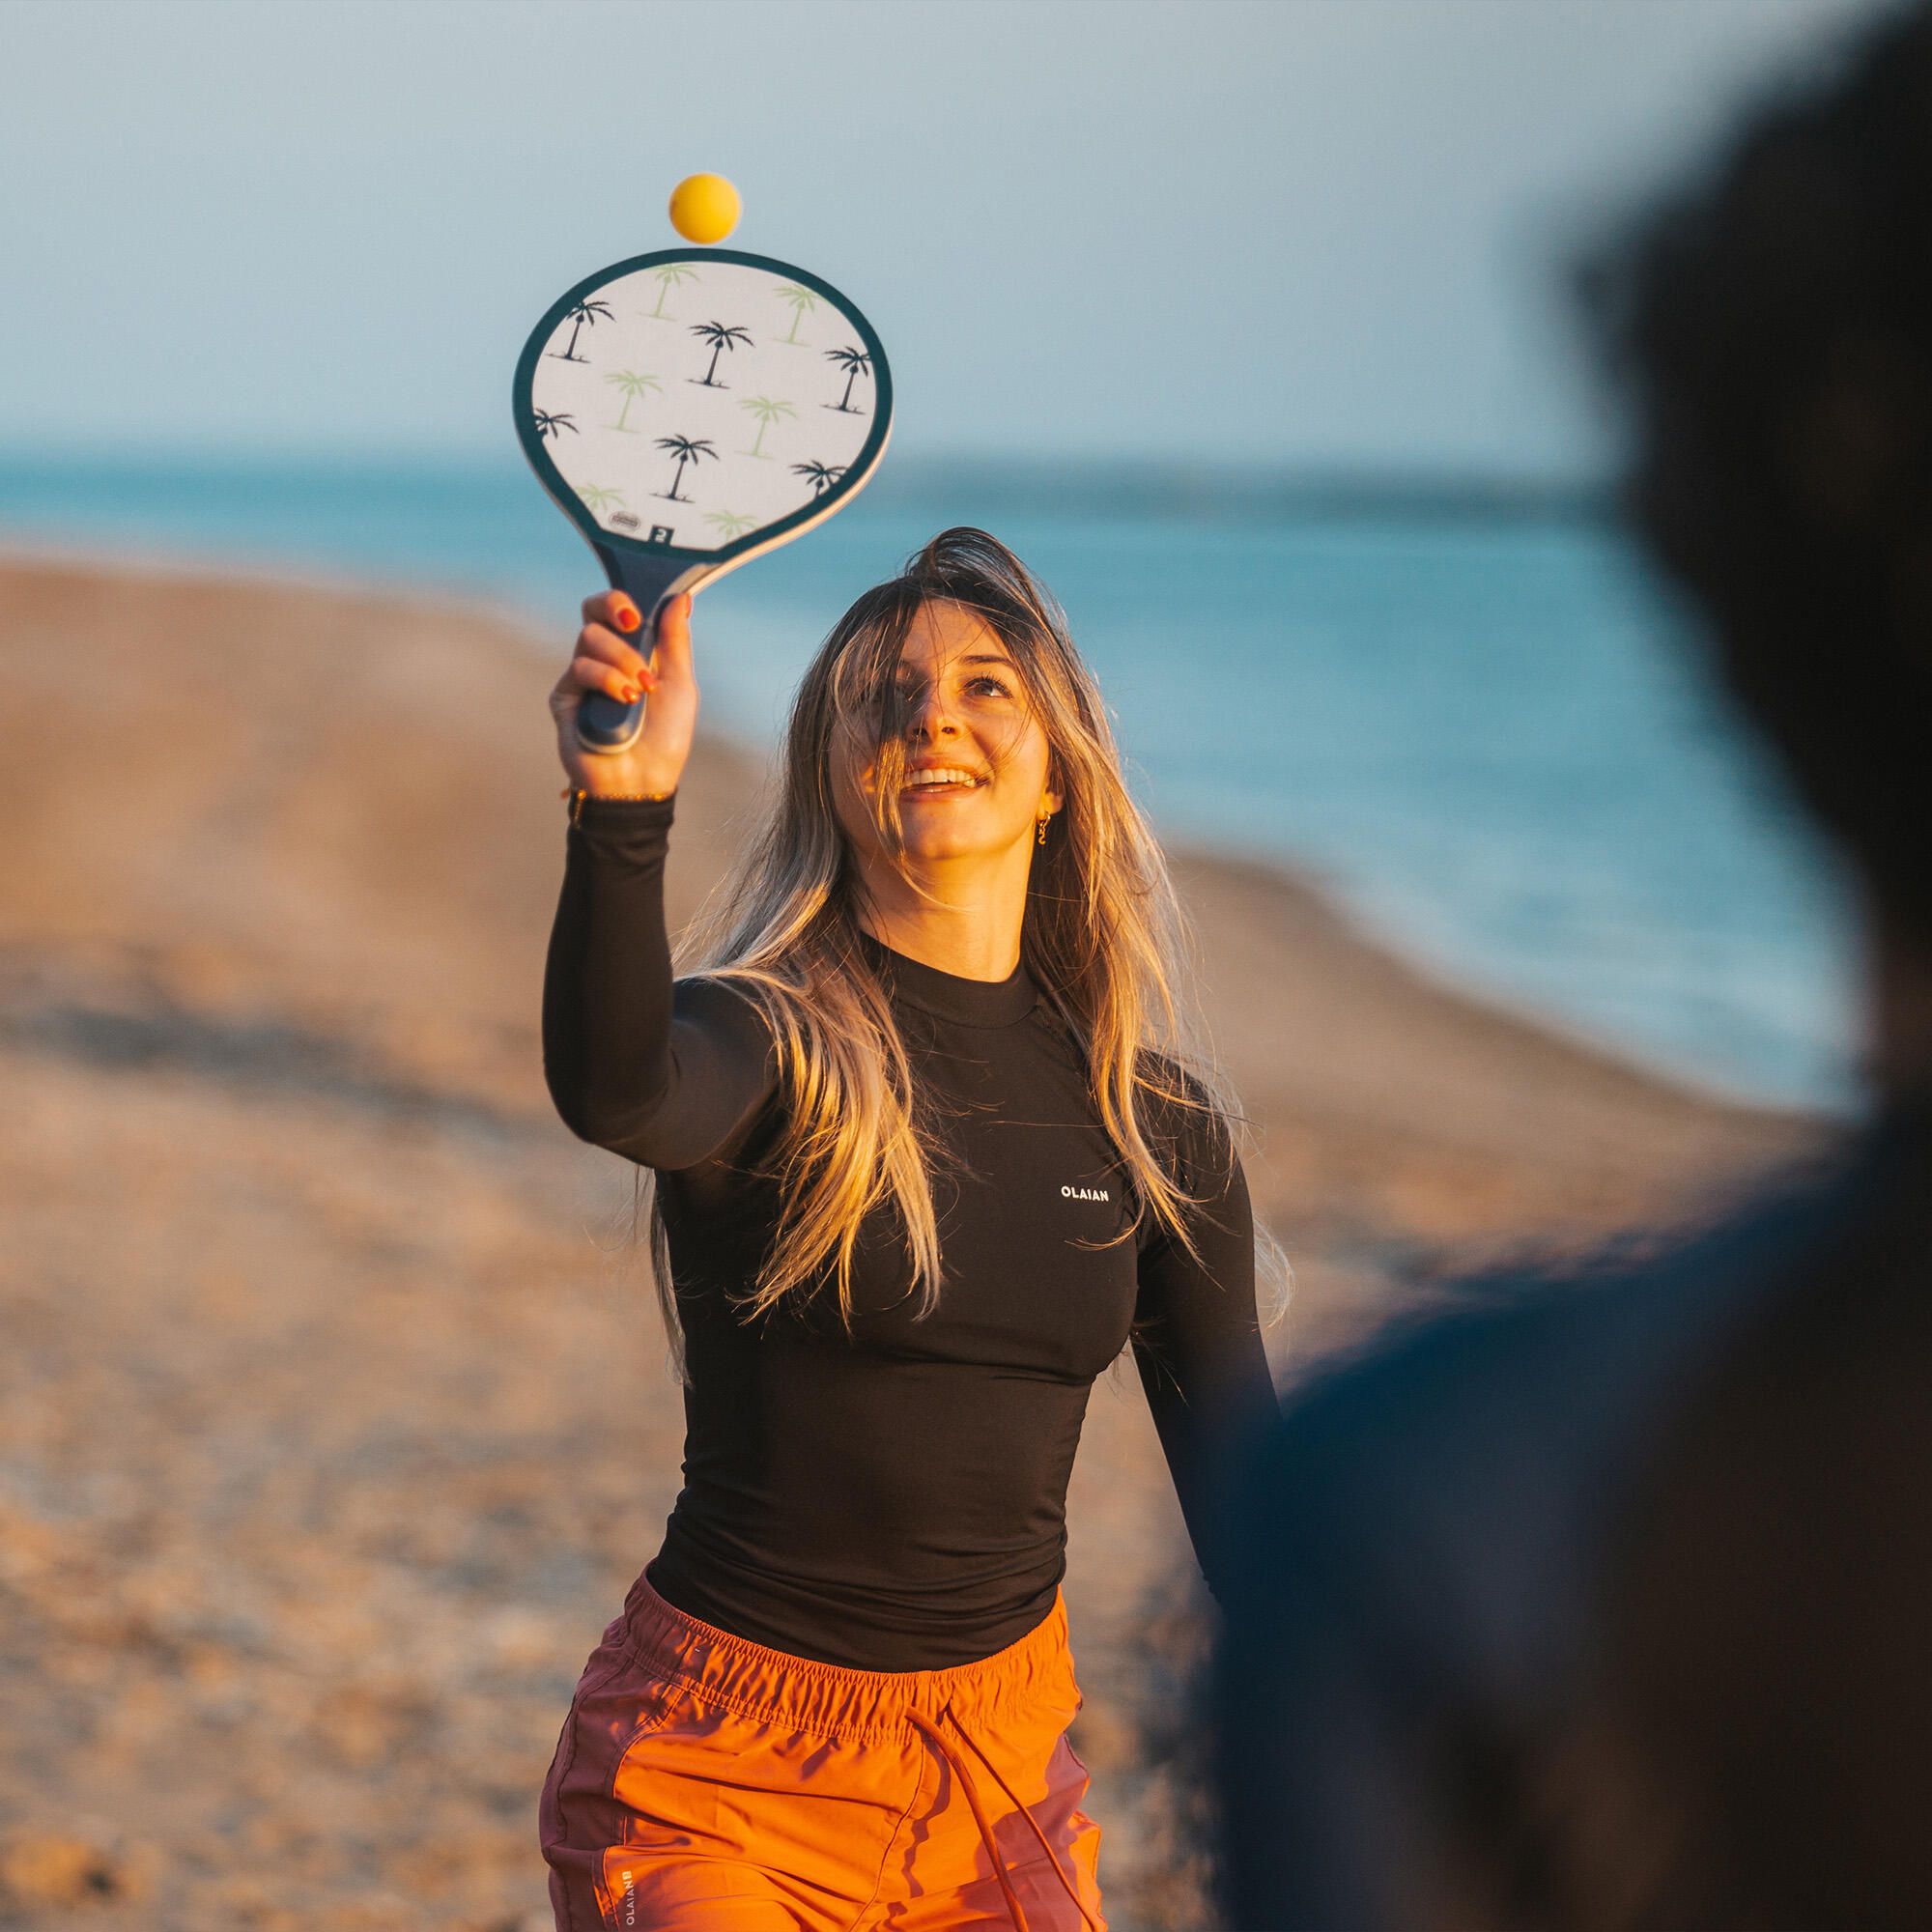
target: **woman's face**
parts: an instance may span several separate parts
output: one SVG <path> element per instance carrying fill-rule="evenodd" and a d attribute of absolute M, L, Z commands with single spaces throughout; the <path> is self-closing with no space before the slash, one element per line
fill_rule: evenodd
<path fill-rule="evenodd" d="M 939 600 L 923 605 L 913 618 L 896 671 L 907 765 L 897 798 L 905 859 L 915 864 L 1009 857 L 1033 840 L 1040 813 L 1059 810 L 1061 797 L 1049 787 L 1051 760 L 1048 743 L 1005 644 L 981 618 L 955 604 Z M 841 825 L 862 859 L 885 856 L 877 826 L 867 806 L 880 782 L 874 747 L 842 726 L 834 745 L 835 787 Z"/>

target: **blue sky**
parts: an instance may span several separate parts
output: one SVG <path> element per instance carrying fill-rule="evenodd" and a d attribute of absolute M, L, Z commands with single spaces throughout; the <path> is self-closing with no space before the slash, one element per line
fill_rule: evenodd
<path fill-rule="evenodd" d="M 731 175 L 747 201 L 735 244 L 793 261 L 841 285 L 875 320 L 895 366 L 900 447 L 924 452 L 1263 460 L 1307 469 L 1577 476 L 1604 454 L 1551 271 L 1571 241 L 1709 139 L 1737 100 L 1874 9 L 1870 0 L 11 0 L 0 15 L 0 453 L 455 455 L 502 449 L 508 378 L 522 337 L 555 293 L 596 266 L 672 242 L 663 206 L 671 184 L 698 168 Z"/>

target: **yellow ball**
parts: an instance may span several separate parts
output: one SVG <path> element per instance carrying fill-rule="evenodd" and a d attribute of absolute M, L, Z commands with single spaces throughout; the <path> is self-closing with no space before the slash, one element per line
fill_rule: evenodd
<path fill-rule="evenodd" d="M 712 244 L 723 241 L 733 231 L 740 217 L 742 206 L 740 195 L 731 183 L 717 174 L 696 174 L 680 182 L 671 193 L 668 208 L 670 221 L 677 233 L 688 241 L 701 244 Z"/>

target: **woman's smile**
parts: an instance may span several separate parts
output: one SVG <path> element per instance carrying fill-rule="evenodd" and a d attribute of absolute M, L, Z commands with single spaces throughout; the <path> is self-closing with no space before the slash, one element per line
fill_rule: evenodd
<path fill-rule="evenodd" d="M 939 797 L 967 795 L 987 781 L 983 777 L 960 765 L 914 765 L 902 788 L 902 796 L 924 800 Z"/>

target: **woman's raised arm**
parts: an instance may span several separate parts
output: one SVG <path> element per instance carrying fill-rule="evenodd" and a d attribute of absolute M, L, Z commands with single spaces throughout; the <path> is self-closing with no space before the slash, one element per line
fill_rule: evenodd
<path fill-rule="evenodd" d="M 619 633 L 637 628 L 637 610 L 620 592 L 587 600 L 575 655 L 550 698 L 562 760 L 574 789 L 564 879 L 547 959 L 543 1010 L 544 1068 L 554 1102 L 575 1134 L 644 1165 L 669 1171 L 690 1169 L 730 1149 L 769 1098 L 776 1081 L 769 1034 L 757 1011 L 725 985 L 698 980 L 674 988 L 663 896 L 663 878 L 676 785 L 688 758 L 698 708 L 689 632 L 689 597 L 666 607 L 649 664 Z M 641 689 L 648 696 L 644 728 L 632 748 L 615 755 L 587 754 L 576 742 L 576 708 L 589 689 L 625 700 Z"/>

